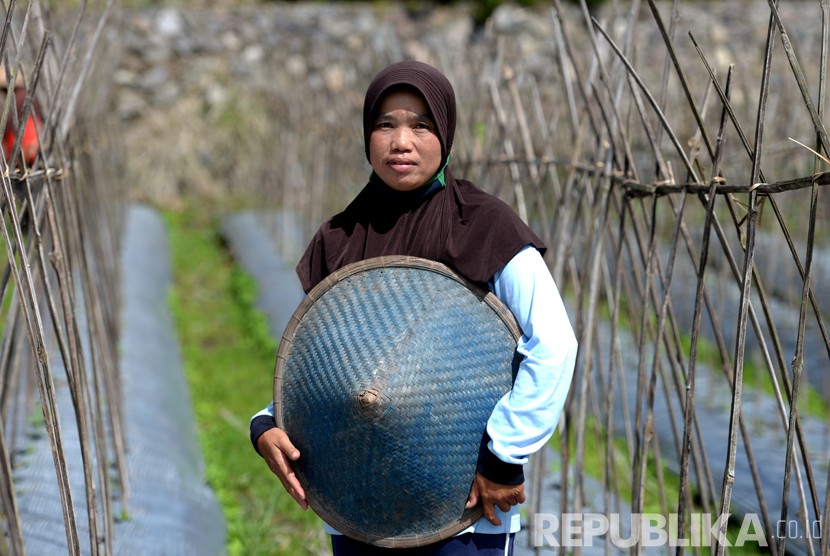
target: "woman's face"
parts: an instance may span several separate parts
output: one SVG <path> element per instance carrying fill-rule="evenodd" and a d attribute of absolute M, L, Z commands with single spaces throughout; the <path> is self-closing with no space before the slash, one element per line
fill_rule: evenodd
<path fill-rule="evenodd" d="M 382 99 L 378 115 L 373 124 L 369 144 L 370 162 L 374 170 L 383 181 L 395 190 L 406 191 L 415 189 L 425 184 L 438 170 L 441 160 L 441 145 L 425 101 L 417 91 L 405 89 L 390 92 Z"/>

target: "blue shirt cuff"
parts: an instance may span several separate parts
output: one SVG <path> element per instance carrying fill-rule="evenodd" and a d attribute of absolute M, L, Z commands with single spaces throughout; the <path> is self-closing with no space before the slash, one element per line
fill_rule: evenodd
<path fill-rule="evenodd" d="M 508 463 L 503 461 L 490 451 L 488 445 L 491 440 L 489 434 L 485 431 L 482 437 L 477 465 L 477 471 L 486 479 L 497 484 L 504 485 L 518 485 L 524 483 L 523 465 L 519 464 Z"/>
<path fill-rule="evenodd" d="M 250 435 L 251 441 L 256 452 L 261 456 L 257 447 L 257 441 L 260 436 L 267 431 L 273 428 L 277 428 L 273 416 L 267 415 L 258 415 L 253 418 L 250 423 Z"/>

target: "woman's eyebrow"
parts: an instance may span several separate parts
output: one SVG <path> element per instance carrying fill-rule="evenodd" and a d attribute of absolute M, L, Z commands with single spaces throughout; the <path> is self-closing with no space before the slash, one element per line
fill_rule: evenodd
<path fill-rule="evenodd" d="M 426 121 L 432 123 L 433 121 L 431 117 L 427 114 L 415 113 L 414 116 L 403 118 L 408 120 L 413 119 L 411 120 Z M 387 119 L 400 119 L 389 113 L 382 113 L 377 116 L 376 120 Z"/>

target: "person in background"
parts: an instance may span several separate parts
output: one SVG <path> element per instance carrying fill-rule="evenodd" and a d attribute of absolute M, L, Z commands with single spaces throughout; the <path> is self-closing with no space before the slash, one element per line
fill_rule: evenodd
<path fill-rule="evenodd" d="M 23 116 L 26 94 L 23 77 L 22 68 L 17 71 L 14 85 L 10 88 L 5 68 L 0 64 L 0 90 L 5 95 L 14 94 L 14 107 L 10 109 L 6 117 L 6 123 L 2 140 L 2 147 L 4 156 L 10 168 L 18 167 L 21 161 L 25 163 L 26 167 L 30 167 L 35 161 L 39 152 L 38 131 L 42 124 L 39 108 L 36 101 L 32 105 L 30 113 L 23 128 L 20 152 L 21 159 L 14 161 L 10 160 L 16 137 L 16 129 L 19 119 Z"/>
<path fill-rule="evenodd" d="M 556 429 L 572 380 L 578 345 L 560 294 L 542 257 L 547 247 L 507 204 L 451 173 L 450 162 L 456 124 L 456 99 L 451 83 L 438 69 L 418 61 L 404 61 L 387 66 L 376 75 L 366 91 L 363 112 L 365 154 L 373 170 L 366 186 L 344 210 L 321 225 L 295 270 L 306 293 L 333 272 L 353 262 L 384 255 L 410 255 L 441 262 L 472 281 L 491 290 L 513 313 L 524 333 L 516 348 L 523 357 L 511 391 L 497 403 L 488 420 L 467 507 L 482 504 L 484 517 L 454 537 L 423 547 L 399 549 L 378 548 L 347 537 L 327 525 L 335 556 L 389 554 L 409 555 L 512 554 L 515 533 L 520 529 L 519 505 L 525 501 L 523 466 L 532 454 L 543 448 Z M 273 403 L 251 419 L 251 442 L 287 491 L 304 510 L 308 505 L 304 491 L 292 470 L 292 463 L 303 457 L 284 432 L 275 426 Z"/>

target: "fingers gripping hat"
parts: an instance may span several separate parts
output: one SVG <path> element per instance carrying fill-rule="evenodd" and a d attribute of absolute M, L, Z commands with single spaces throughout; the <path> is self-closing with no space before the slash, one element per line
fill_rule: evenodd
<path fill-rule="evenodd" d="M 456 123 L 456 101 L 453 87 L 447 78 L 437 69 L 423 62 L 409 60 L 396 63 L 386 67 L 377 74 L 368 87 L 364 101 L 363 116 L 364 140 L 366 155 L 369 159 L 369 141 L 374 121 L 378 114 L 383 96 L 392 88 L 400 86 L 409 86 L 415 88 L 424 98 L 430 110 L 442 148 L 442 166 L 445 162 L 452 147 Z"/>

